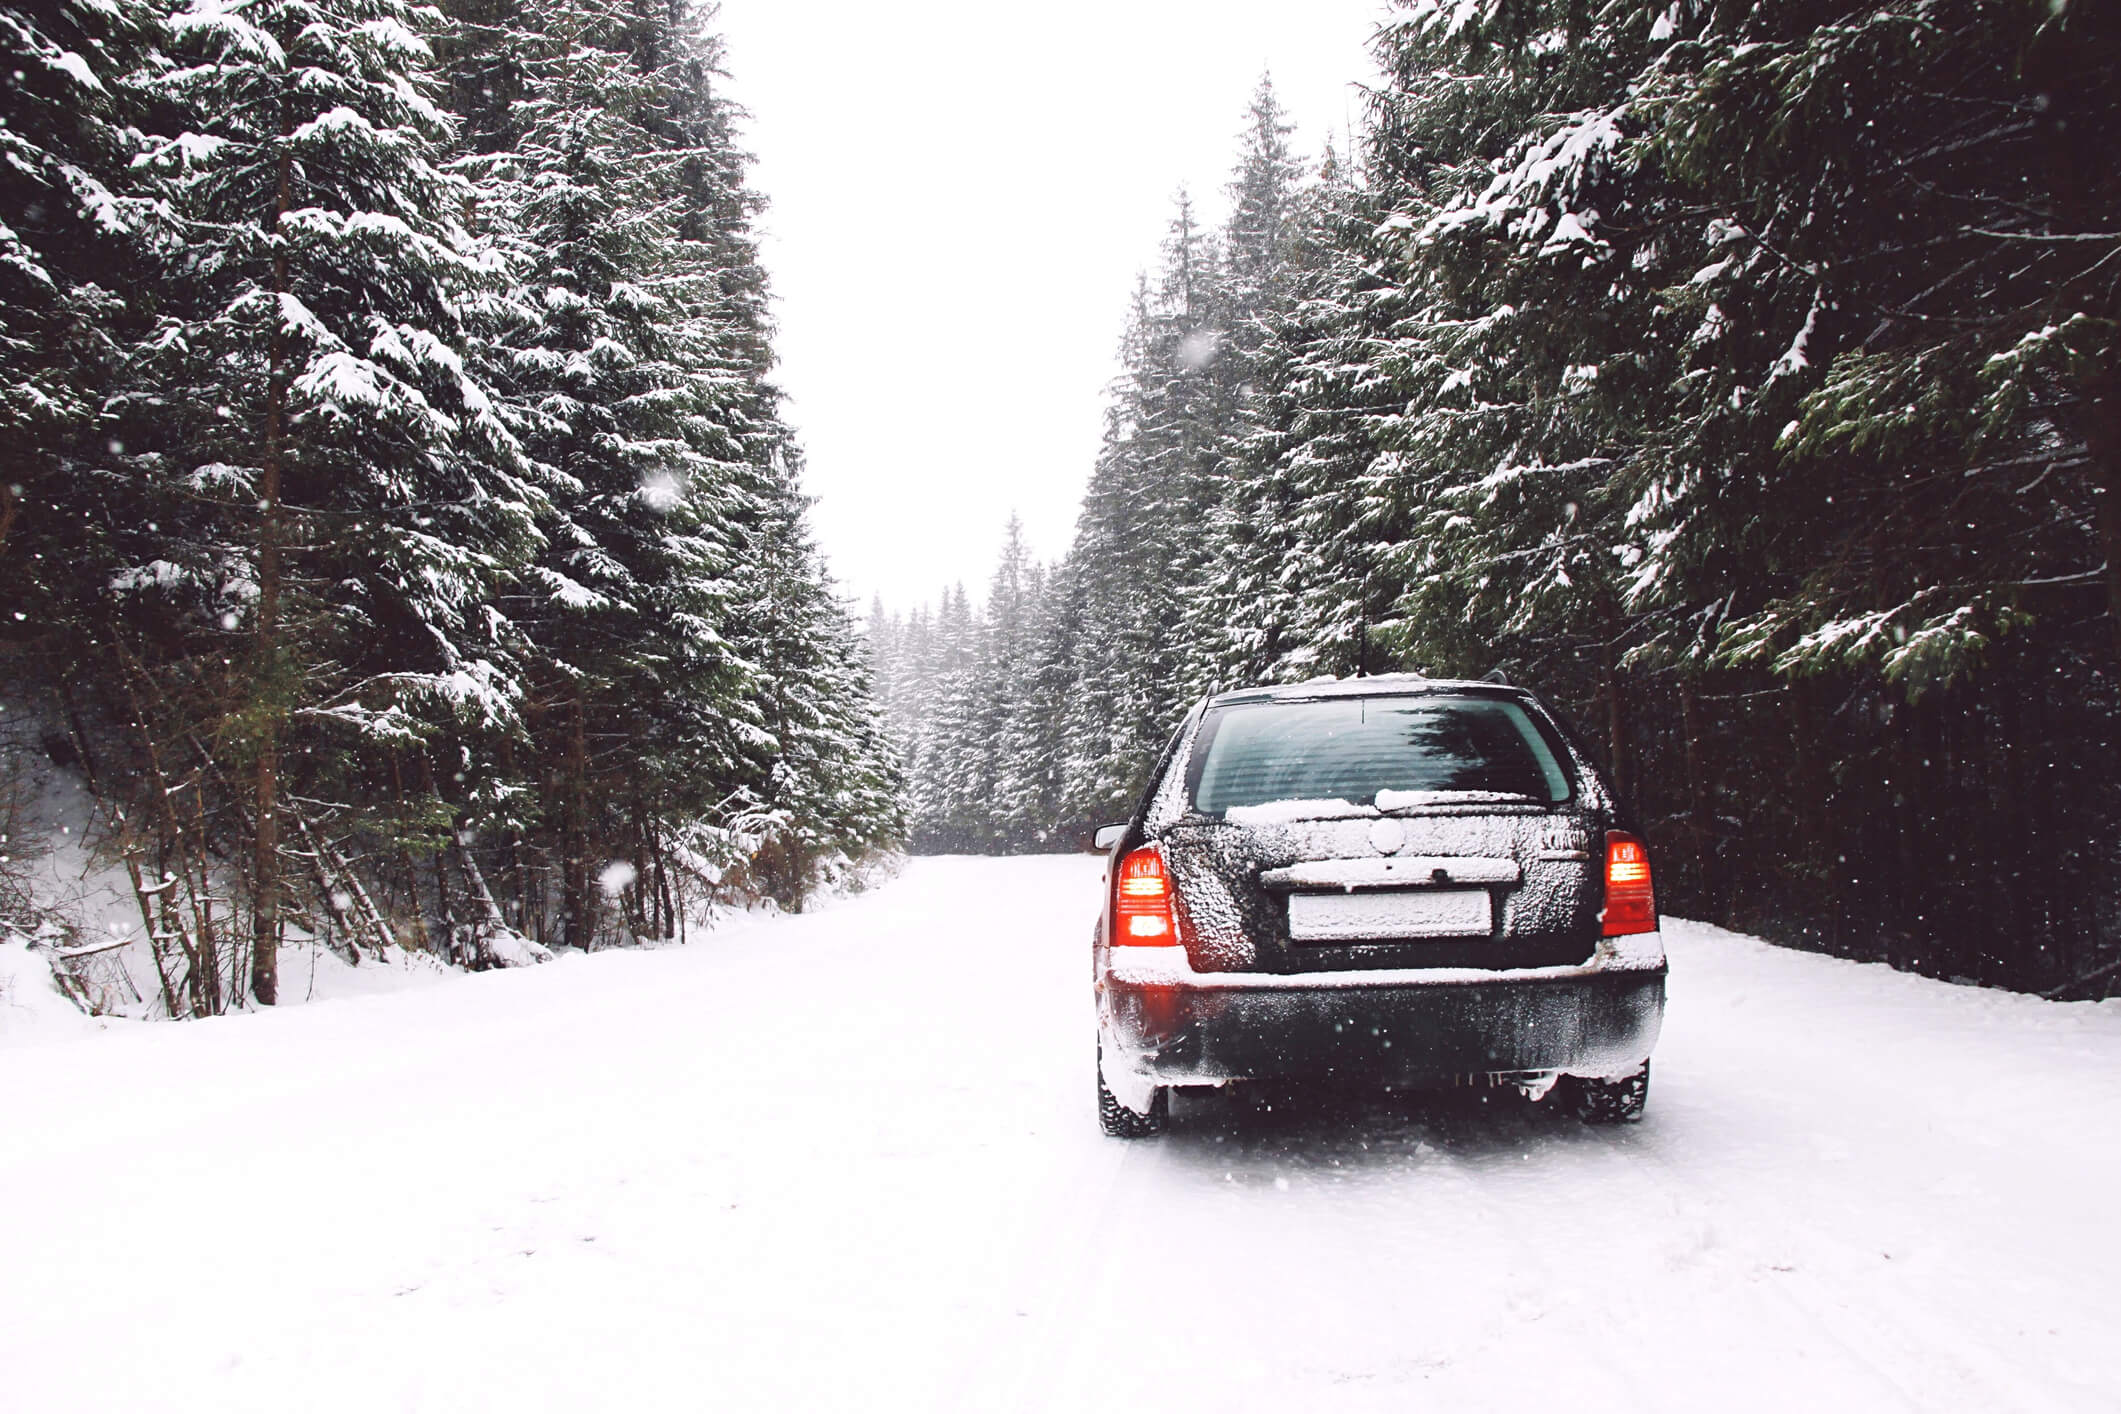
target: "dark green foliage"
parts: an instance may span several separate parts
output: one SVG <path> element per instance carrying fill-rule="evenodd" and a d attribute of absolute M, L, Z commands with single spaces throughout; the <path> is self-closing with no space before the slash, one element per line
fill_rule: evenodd
<path fill-rule="evenodd" d="M 141 146 L 135 125 L 150 104 L 145 93 L 161 33 L 155 8 L 141 3 L 12 3 L 0 4 L 0 38 L 10 59 L 0 70 L 0 603 L 0 634 L 21 631 L 20 624 L 67 614 L 97 585 L 108 555 L 93 504 L 121 451 L 110 444 L 122 431 L 105 407 L 149 307 L 137 275 L 167 228 L 150 184 L 141 183 L 131 165 Z"/>

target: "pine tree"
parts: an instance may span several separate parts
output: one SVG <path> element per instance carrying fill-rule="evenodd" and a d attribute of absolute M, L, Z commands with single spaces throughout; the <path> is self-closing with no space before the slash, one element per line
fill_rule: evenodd
<path fill-rule="evenodd" d="M 764 776 L 753 788 L 760 807 L 776 824 L 764 876 L 774 896 L 793 909 L 818 882 L 817 869 L 837 857 L 856 857 L 896 845 L 904 836 L 903 779 L 871 694 L 871 679 L 852 628 L 802 528 L 799 502 L 791 497 L 783 503 L 773 534 L 752 541 L 764 572 L 754 582 L 768 594 L 737 606 L 752 635 L 739 646 L 757 667 L 764 727 L 770 741 Z"/>
<path fill-rule="evenodd" d="M 1076 847 L 1101 820 L 1070 798 L 1074 697 L 1087 686 L 1077 675 L 1086 620 L 1082 579 L 1072 559 L 1064 559 L 1046 574 L 1029 628 L 1029 658 L 1019 708 L 1003 740 L 1007 760 L 1003 801 L 1014 835 L 1028 847 Z"/>
<path fill-rule="evenodd" d="M 250 638 L 237 718 L 251 780 L 252 991 L 273 1002 L 280 912 L 283 762 L 299 776 L 291 731 L 405 745 L 448 723 L 499 730 L 514 718 L 519 697 L 508 628 L 488 609 L 495 586 L 530 548 L 539 497 L 489 392 L 464 369 L 465 320 L 491 265 L 457 221 L 469 192 L 438 166 L 452 123 L 434 103 L 427 13 L 393 0 L 285 0 L 236 8 L 202 0 L 170 21 L 184 60 L 157 84 L 189 126 L 151 152 L 169 178 L 187 242 L 172 313 L 155 341 L 174 475 L 194 495 L 224 498 L 217 532 L 226 553 L 248 566 L 227 628 Z"/>
<path fill-rule="evenodd" d="M 1387 37 L 1392 70 L 1409 78 L 1390 94 L 1386 128 L 1421 167 L 1390 178 L 1396 264 L 1409 272 L 1409 292 L 1379 359 L 1408 410 L 1377 429 L 1384 453 L 1365 489 L 1394 531 L 1382 568 L 1411 598 L 1395 608 L 1413 621 L 1395 635 L 1414 655 L 1452 667 L 1478 667 L 1487 640 L 1541 630 L 1609 636 L 1619 616 L 1614 524 L 1600 495 L 1617 460 L 1604 415 L 1611 388 L 1626 377 L 1612 331 L 1631 327 L 1629 255 L 1599 231 L 1613 225 L 1641 241 L 1656 227 L 1613 162 L 1622 129 L 1609 109 L 1625 97 L 1626 60 L 1586 37 L 1551 53 L 1515 40 L 1520 24 L 1566 23 L 1557 4 L 1553 13 L 1467 21 L 1430 6 Z M 1603 299 L 1588 300 L 1586 271 L 1611 285 Z M 1467 94 L 1491 122 L 1466 123 Z"/>
<path fill-rule="evenodd" d="M 1265 442 L 1276 417 L 1275 395 L 1291 363 L 1287 324 L 1297 302 L 1317 286 L 1306 282 L 1305 264 L 1322 252 L 1319 194 L 1337 175 L 1329 168 L 1322 187 L 1308 191 L 1288 143 L 1290 131 L 1269 79 L 1263 77 L 1253 99 L 1229 193 L 1234 208 L 1223 238 L 1226 253 L 1221 304 L 1228 328 L 1216 369 L 1225 390 L 1218 427 L 1219 495 L 1206 520 L 1202 542 L 1205 552 L 1191 580 L 1184 623 L 1187 656 L 1183 679 L 1188 696 L 1256 680 L 1280 650 L 1279 637 L 1291 618 L 1284 582 L 1293 504 Z"/>
<path fill-rule="evenodd" d="M 1005 751 L 1011 724 L 1025 705 L 1021 695 L 1029 663 L 1028 632 L 1036 611 L 1036 571 L 1024 542 L 1021 522 L 1012 514 L 1005 531 L 1002 551 L 983 606 L 979 636 L 980 652 L 967 684 L 971 722 L 968 743 L 972 748 L 967 797 L 960 807 L 971 828 L 968 844 L 989 851 L 1006 848 L 1010 831 L 1003 799 L 1010 767 Z"/>

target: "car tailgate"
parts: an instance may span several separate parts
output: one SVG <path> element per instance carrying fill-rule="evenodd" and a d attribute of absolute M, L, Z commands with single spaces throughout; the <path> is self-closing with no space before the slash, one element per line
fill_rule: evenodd
<path fill-rule="evenodd" d="M 1596 947 L 1602 891 L 1593 844 L 1596 824 L 1579 808 L 1489 806 L 1251 824 L 1197 817 L 1172 824 L 1159 837 L 1184 912 L 1190 961 L 1197 971 L 1303 972 L 1418 967 L 1514 968 L 1583 962 Z"/>

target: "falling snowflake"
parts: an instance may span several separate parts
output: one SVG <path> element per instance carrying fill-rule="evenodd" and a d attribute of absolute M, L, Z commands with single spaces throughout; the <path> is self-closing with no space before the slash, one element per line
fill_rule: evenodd
<path fill-rule="evenodd" d="M 650 474 L 642 480 L 640 491 L 641 496 L 652 509 L 658 512 L 667 512 L 677 507 L 684 498 L 685 487 L 679 477 L 669 472 L 659 471 Z"/>
<path fill-rule="evenodd" d="M 1182 363 L 1187 369 L 1197 371 L 1209 365 L 1215 359 L 1220 339 L 1219 333 L 1211 330 L 1199 330 L 1187 335 L 1181 343 L 1179 354 Z"/>

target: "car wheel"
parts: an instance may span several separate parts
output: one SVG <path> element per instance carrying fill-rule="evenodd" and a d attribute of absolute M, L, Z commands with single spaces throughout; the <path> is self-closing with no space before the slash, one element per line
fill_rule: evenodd
<path fill-rule="evenodd" d="M 1567 1077 L 1568 1097 L 1576 1114 L 1586 1123 L 1595 1124 L 1633 1123 L 1641 1119 L 1645 1109 L 1649 1079 L 1649 1063 L 1646 1059 L 1638 1070 L 1628 1075 L 1608 1078 Z"/>
<path fill-rule="evenodd" d="M 1162 1134 L 1168 1125 L 1169 1103 L 1169 1087 L 1146 1086 L 1146 1107 L 1139 1110 L 1120 1099 L 1108 1084 L 1104 1075 L 1100 1048 L 1098 1063 L 1098 1102 L 1101 1127 L 1108 1137 L 1141 1138 Z"/>

